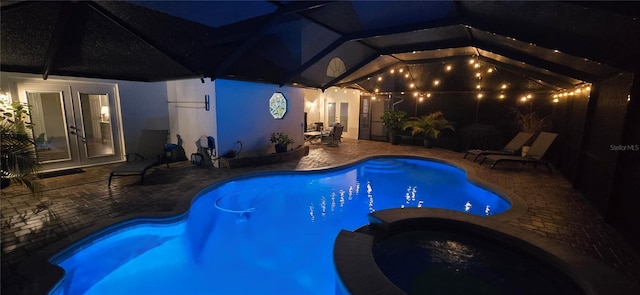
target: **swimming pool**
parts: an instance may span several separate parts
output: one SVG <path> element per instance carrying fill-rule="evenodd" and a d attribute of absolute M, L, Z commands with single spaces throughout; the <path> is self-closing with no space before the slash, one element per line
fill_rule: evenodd
<path fill-rule="evenodd" d="M 51 261 L 65 269 L 65 278 L 52 290 L 52 294 L 323 294 L 333 294 L 336 289 L 336 275 L 333 263 L 332 250 L 334 239 L 341 229 L 353 230 L 369 223 L 366 215 L 377 210 L 392 208 L 421 207 L 443 208 L 483 216 L 498 214 L 509 209 L 511 205 L 498 195 L 468 182 L 463 170 L 443 163 L 408 157 L 378 157 L 346 166 L 323 170 L 255 174 L 214 185 L 204 190 L 195 197 L 191 209 L 184 216 L 153 222 L 132 222 L 118 225 L 73 246 L 55 256 Z"/>

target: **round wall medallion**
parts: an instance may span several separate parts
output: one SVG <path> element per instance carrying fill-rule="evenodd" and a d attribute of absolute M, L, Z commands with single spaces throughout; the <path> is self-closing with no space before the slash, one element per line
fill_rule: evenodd
<path fill-rule="evenodd" d="M 275 92 L 271 97 L 269 101 L 269 110 L 274 119 L 279 119 L 283 118 L 287 111 L 287 102 L 286 98 L 283 94 L 279 92 Z"/>

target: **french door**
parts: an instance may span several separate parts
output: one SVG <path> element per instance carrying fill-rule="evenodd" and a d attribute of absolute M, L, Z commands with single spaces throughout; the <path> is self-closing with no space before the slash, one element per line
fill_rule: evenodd
<path fill-rule="evenodd" d="M 30 116 L 37 158 L 45 171 L 93 165 L 118 161 L 122 159 L 122 137 L 117 90 L 115 84 L 75 84 L 71 85 L 34 83 L 17 84 L 20 100 L 30 105 Z"/>

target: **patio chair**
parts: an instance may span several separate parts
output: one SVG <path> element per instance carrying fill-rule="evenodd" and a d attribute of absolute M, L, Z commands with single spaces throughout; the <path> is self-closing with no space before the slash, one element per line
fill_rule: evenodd
<path fill-rule="evenodd" d="M 113 176 L 133 176 L 140 175 L 140 183 L 143 183 L 144 175 L 148 169 L 161 164 L 164 161 L 169 168 L 168 162 L 165 161 L 165 145 L 167 141 L 168 130 L 142 130 L 137 152 L 126 155 L 126 162 L 112 170 L 109 177 L 108 186 L 110 186 Z"/>
<path fill-rule="evenodd" d="M 514 155 L 533 135 L 532 133 L 520 132 L 509 142 L 508 142 L 502 150 L 486 150 L 476 149 L 468 150 L 463 157 L 465 160 L 468 154 L 475 155 L 473 161 L 475 162 L 480 156 L 493 155 Z"/>
<path fill-rule="evenodd" d="M 538 164 L 542 164 L 546 166 L 550 173 L 552 172 L 551 168 L 543 158 L 543 157 L 548 149 L 554 141 L 558 134 L 557 133 L 541 132 L 536 139 L 530 148 L 526 156 L 512 155 L 488 155 L 481 160 L 480 165 L 482 165 L 485 160 L 492 162 L 491 169 L 493 169 L 499 162 L 519 162 L 523 164 L 532 163 L 536 168 Z"/>
<path fill-rule="evenodd" d="M 341 141 L 341 137 L 343 132 L 344 126 L 340 125 L 335 125 L 332 131 L 329 136 L 329 142 L 326 144 L 329 146 L 338 146 Z"/>

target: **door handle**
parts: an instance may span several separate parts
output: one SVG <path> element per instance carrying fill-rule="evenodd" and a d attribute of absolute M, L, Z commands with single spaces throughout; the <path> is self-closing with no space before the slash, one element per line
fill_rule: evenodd
<path fill-rule="evenodd" d="M 70 126 L 67 128 L 75 130 L 80 131 L 81 129 L 74 126 Z"/>
<path fill-rule="evenodd" d="M 86 143 L 86 138 L 82 136 L 76 132 L 75 131 L 71 131 L 70 134 L 75 135 L 81 139 L 83 143 Z"/>

